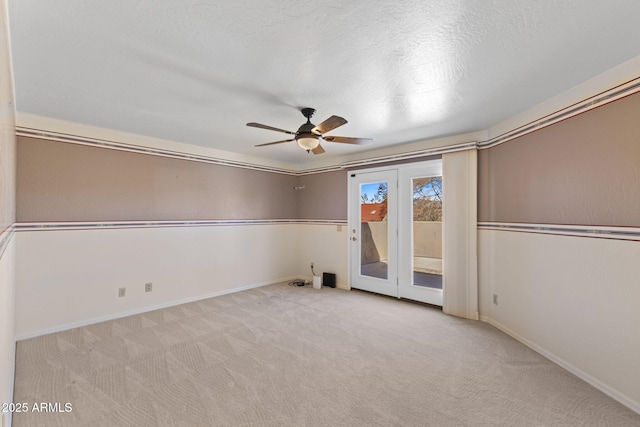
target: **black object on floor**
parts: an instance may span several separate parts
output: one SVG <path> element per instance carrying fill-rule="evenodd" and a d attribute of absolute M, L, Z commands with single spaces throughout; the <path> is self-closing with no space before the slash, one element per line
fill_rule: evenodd
<path fill-rule="evenodd" d="M 336 287 L 336 274 L 332 273 L 323 273 L 322 286 L 324 286 L 334 288 Z"/>

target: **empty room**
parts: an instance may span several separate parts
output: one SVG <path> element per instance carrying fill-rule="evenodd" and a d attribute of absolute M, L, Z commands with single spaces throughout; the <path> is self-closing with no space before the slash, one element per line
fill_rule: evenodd
<path fill-rule="evenodd" d="M 47 426 L 640 426 L 640 30 L 640 3 L 634 0 L 452 1 L 165 1 L 0 0 L 0 427 Z"/>

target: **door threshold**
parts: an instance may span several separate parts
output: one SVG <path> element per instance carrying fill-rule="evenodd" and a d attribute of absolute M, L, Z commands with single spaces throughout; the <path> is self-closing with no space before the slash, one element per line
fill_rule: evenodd
<path fill-rule="evenodd" d="M 351 287 L 350 290 L 355 291 L 362 292 L 377 296 L 391 299 L 398 300 L 410 303 L 424 306 L 442 311 L 443 310 L 442 306 L 437 305 L 411 299 L 386 295 L 375 292 L 370 291 Z"/>

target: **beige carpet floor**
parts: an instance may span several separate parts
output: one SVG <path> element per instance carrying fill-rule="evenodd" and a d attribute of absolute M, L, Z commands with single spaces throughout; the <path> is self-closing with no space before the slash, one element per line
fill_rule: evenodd
<path fill-rule="evenodd" d="M 358 291 L 300 288 L 278 284 L 110 321 L 18 342 L 15 393 L 15 402 L 55 402 L 72 404 L 72 412 L 14 413 L 14 426 L 458 426 L 640 426 L 639 416 L 556 365 L 487 324 L 450 317 L 433 308 Z"/>

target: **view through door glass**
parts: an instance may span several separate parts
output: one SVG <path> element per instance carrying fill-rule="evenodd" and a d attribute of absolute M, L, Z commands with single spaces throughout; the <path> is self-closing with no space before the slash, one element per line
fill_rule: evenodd
<path fill-rule="evenodd" d="M 413 285 L 437 289 L 442 289 L 442 176 L 412 178 L 413 198 L 412 214 L 413 252 Z"/>
<path fill-rule="evenodd" d="M 388 186 L 387 182 L 377 182 L 373 183 L 360 184 L 360 210 L 361 232 L 360 242 L 361 246 L 360 274 L 364 276 L 386 279 L 388 278 L 388 235 L 387 206 Z"/>

